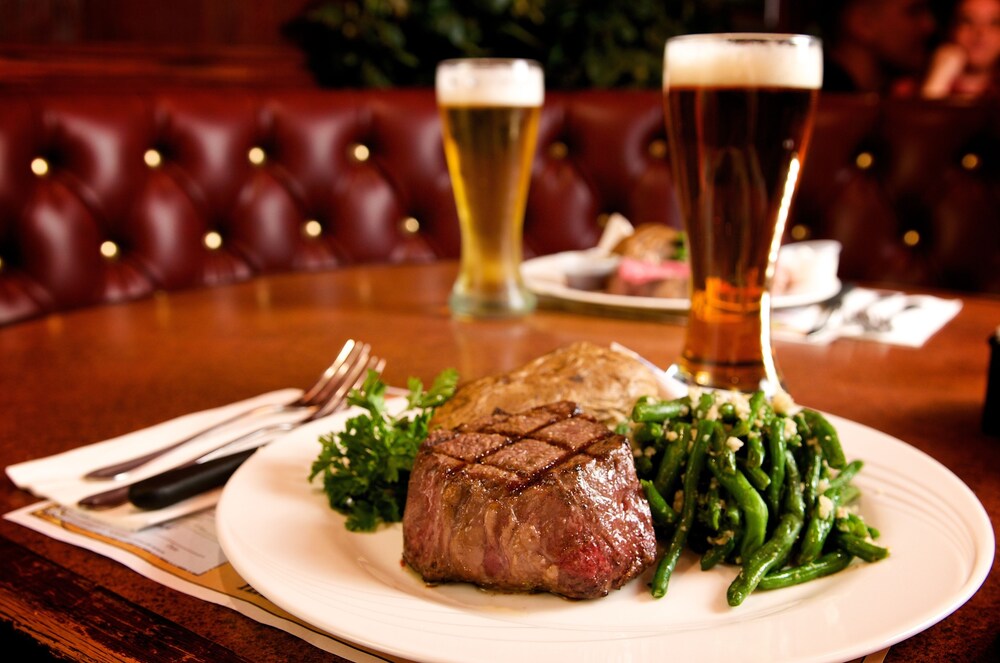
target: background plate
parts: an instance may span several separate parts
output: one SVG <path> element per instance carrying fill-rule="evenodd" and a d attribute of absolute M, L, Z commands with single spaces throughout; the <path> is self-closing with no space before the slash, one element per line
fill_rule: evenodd
<path fill-rule="evenodd" d="M 665 298 L 610 294 L 606 292 L 585 290 L 568 287 L 565 282 L 565 275 L 579 270 L 590 263 L 606 257 L 603 251 L 591 250 L 563 252 L 526 260 L 521 269 L 526 286 L 537 295 L 553 299 L 558 302 L 617 309 L 659 312 L 686 312 L 689 308 L 689 300 L 685 298 Z M 841 289 L 840 279 L 833 278 L 824 280 L 801 291 L 776 295 L 772 301 L 772 309 L 790 308 L 818 303 L 835 296 Z M 796 248 L 794 244 L 790 246 L 793 253 Z M 782 251 L 788 251 L 790 247 L 783 247 Z"/>

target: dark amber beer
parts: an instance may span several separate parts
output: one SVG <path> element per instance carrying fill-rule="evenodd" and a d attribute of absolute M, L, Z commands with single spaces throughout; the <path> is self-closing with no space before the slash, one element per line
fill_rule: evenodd
<path fill-rule="evenodd" d="M 782 234 L 789 213 L 811 133 L 816 99 L 823 75 L 820 41 L 803 35 L 684 35 L 667 41 L 664 65 L 664 101 L 675 185 L 686 229 L 691 268 L 691 303 L 684 349 L 672 372 L 685 383 L 750 392 L 762 387 L 771 394 L 781 386 L 770 338 L 770 286 Z"/>
<path fill-rule="evenodd" d="M 535 307 L 535 297 L 524 285 L 520 274 L 524 214 L 544 92 L 543 76 L 539 64 L 524 60 L 468 59 L 447 61 L 438 66 L 436 83 L 438 104 L 442 122 L 444 147 L 455 197 L 462 242 L 460 271 L 449 302 L 454 315 L 473 317 L 506 317 L 530 312 Z"/>

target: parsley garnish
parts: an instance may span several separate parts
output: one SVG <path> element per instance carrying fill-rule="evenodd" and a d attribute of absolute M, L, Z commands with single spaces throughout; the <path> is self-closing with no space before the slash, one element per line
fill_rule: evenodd
<path fill-rule="evenodd" d="M 374 531 L 380 522 L 396 522 L 401 520 L 406 498 L 409 476 L 418 448 L 427 436 L 429 422 L 435 409 L 451 397 L 457 385 L 458 375 L 454 369 L 447 369 L 437 376 L 429 390 L 425 392 L 421 380 L 411 377 L 408 382 L 407 409 L 396 416 L 386 411 L 385 398 L 386 386 L 375 371 L 370 371 L 360 389 L 353 390 L 348 397 L 348 404 L 364 408 L 367 412 L 348 419 L 342 432 L 320 436 L 321 452 L 311 467 L 310 481 L 322 473 L 324 490 L 328 497 L 331 508 L 347 515 L 346 526 L 351 531 Z"/>

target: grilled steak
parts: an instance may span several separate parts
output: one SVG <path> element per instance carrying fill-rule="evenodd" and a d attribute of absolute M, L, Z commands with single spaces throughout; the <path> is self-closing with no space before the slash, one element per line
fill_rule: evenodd
<path fill-rule="evenodd" d="M 655 538 L 649 508 L 640 491 L 628 442 L 585 413 L 573 402 L 563 401 L 512 414 L 502 412 L 447 430 L 435 429 L 421 447 L 412 470 L 403 521 L 404 560 L 429 583 L 463 581 L 502 591 L 546 591 L 572 598 L 600 598 L 639 574 L 655 560 Z"/>

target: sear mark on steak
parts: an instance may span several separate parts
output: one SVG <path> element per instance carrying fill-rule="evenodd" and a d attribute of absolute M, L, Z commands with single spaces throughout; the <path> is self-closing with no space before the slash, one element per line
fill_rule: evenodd
<path fill-rule="evenodd" d="M 628 441 L 580 410 L 576 403 L 561 401 L 517 413 L 502 412 L 461 425 L 453 430 L 435 429 L 422 445 L 412 469 L 403 521 L 404 560 L 429 583 L 460 581 L 502 591 L 545 591 L 571 598 L 597 598 L 619 588 L 654 562 L 656 543 L 648 504 L 641 494 Z"/>

